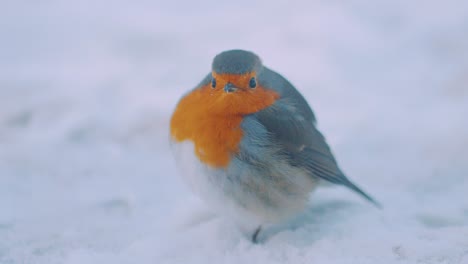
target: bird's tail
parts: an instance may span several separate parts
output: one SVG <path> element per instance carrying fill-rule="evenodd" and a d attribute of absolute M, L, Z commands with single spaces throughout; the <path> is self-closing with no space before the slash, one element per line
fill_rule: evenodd
<path fill-rule="evenodd" d="M 346 178 L 345 178 L 346 180 L 340 183 L 340 184 L 345 186 L 352 190 L 364 198 L 377 207 L 377 208 L 382 209 L 382 205 L 376 200 L 361 189 L 349 180 Z"/>
<path fill-rule="evenodd" d="M 296 163 L 303 165 L 310 171 L 312 175 L 323 180 L 334 184 L 339 185 L 345 186 L 357 193 L 373 204 L 378 208 L 382 208 L 379 202 L 378 202 L 373 198 L 362 190 L 347 178 L 337 165 L 336 161 L 330 152 L 322 152 L 315 150 L 311 148 L 307 148 L 302 151 L 300 155 L 295 156 L 293 160 L 296 160 Z"/>

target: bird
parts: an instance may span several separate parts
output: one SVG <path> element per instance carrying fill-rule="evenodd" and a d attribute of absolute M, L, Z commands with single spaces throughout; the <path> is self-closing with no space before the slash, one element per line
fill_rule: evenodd
<path fill-rule="evenodd" d="M 330 147 L 316 125 L 316 118 L 310 106 L 298 90 L 283 76 L 263 65 L 262 60 L 254 52 L 236 49 L 222 52 L 215 56 L 211 66 L 211 70 L 197 86 L 181 97 L 170 119 L 170 142 L 177 163 L 181 169 L 181 174 L 193 192 L 218 213 L 234 221 L 239 228 L 249 233 L 251 241 L 257 244 L 260 231 L 266 226 L 282 223 L 304 211 L 306 207 L 311 193 L 323 183 L 345 186 L 358 194 L 379 208 L 379 203 L 350 180 L 339 167 Z"/>

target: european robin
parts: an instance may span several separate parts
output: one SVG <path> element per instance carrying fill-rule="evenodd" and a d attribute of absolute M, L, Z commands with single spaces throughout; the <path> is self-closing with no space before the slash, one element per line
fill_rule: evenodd
<path fill-rule="evenodd" d="M 196 87 L 181 98 L 171 118 L 170 127 L 171 139 L 177 162 L 182 166 L 182 174 L 193 191 L 203 200 L 222 214 L 231 218 L 240 226 L 251 230 L 253 243 L 257 241 L 258 234 L 263 226 L 282 222 L 304 210 L 308 201 L 310 193 L 323 181 L 348 187 L 379 207 L 377 202 L 348 179 L 339 167 L 324 137 L 316 127 L 316 119 L 310 107 L 304 98 L 291 83 L 279 74 L 263 65 L 259 57 L 252 52 L 241 50 L 231 50 L 220 53 L 214 58 L 211 71 Z"/>

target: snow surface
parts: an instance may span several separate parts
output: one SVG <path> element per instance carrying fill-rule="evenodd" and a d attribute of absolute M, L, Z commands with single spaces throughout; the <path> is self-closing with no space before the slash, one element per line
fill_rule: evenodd
<path fill-rule="evenodd" d="M 264 1 L 254 2 L 242 0 L 229 3 L 197 1 L 188 2 L 154 1 L 45 1 L 1 1 L 0 10 L 0 263 L 379 263 L 468 263 L 468 1 L 296 1 L 292 3 Z M 262 244 L 252 244 L 225 219 L 213 216 L 187 189 L 180 179 L 168 146 L 168 122 L 171 112 L 181 95 L 200 81 L 208 71 L 213 56 L 225 49 L 240 48 L 254 51 L 262 57 L 265 64 L 283 74 L 303 92 L 318 116 L 319 127 L 327 137 L 341 165 L 351 178 L 385 205 L 381 212 L 344 188 L 326 188 L 313 193 L 309 209 L 291 222 L 262 234 Z"/>

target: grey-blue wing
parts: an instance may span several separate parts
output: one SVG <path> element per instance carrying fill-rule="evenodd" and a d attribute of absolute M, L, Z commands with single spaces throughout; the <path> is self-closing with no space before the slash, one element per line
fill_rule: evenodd
<path fill-rule="evenodd" d="M 336 184 L 345 186 L 359 194 L 378 207 L 381 207 L 377 202 L 348 179 L 340 169 L 325 139 L 315 126 L 315 120 L 312 111 L 306 102 L 298 99 L 297 96 L 298 92 L 292 93 L 287 90 L 295 89 L 291 86 L 281 91 L 281 98 L 273 105 L 265 109 L 254 114 L 256 118 L 267 130 L 271 136 L 280 146 L 284 155 L 287 157 L 292 165 L 305 168 L 310 172 L 311 176 Z"/>
<path fill-rule="evenodd" d="M 349 180 L 339 168 L 333 158 L 320 152 L 315 151 L 313 148 L 305 147 L 302 151 L 296 152 L 288 152 L 291 157 L 291 163 L 297 166 L 305 166 L 315 176 L 322 179 L 332 183 L 345 186 L 354 191 L 375 205 L 380 208 L 380 204 L 373 198 Z"/>

